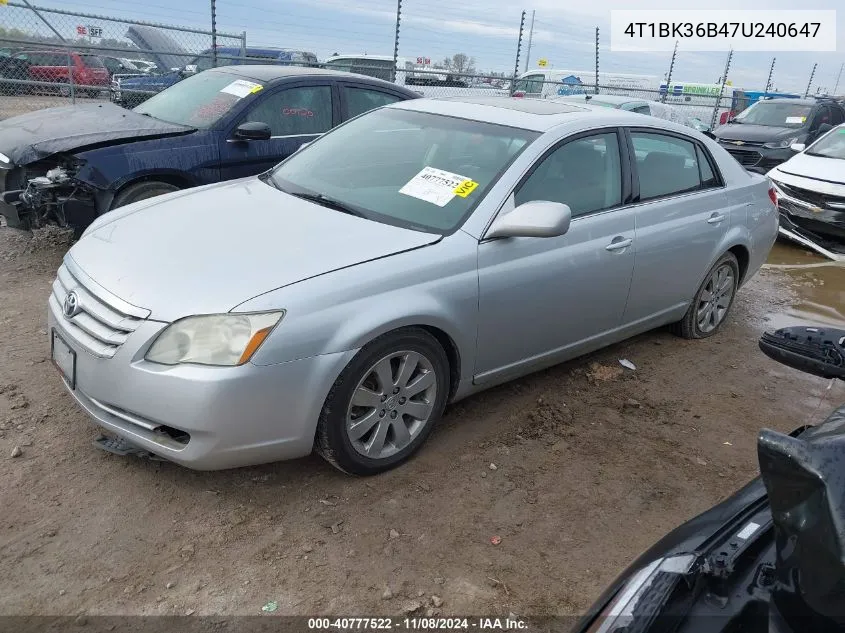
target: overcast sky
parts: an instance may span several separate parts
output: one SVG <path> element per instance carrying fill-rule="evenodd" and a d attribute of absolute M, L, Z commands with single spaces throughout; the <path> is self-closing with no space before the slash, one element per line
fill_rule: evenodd
<path fill-rule="evenodd" d="M 535 68 L 538 57 L 546 58 L 552 67 L 570 69 L 593 69 L 595 28 L 600 27 L 600 69 L 663 76 L 669 68 L 670 53 L 611 53 L 609 29 L 611 9 L 634 8 L 629 0 L 585 0 L 567 3 L 559 0 L 527 0 L 523 7 L 507 0 L 403 0 L 403 17 L 400 38 L 400 56 L 415 58 L 422 55 L 436 61 L 460 51 L 475 58 L 479 69 L 513 72 L 521 9 L 527 10 L 526 40 L 519 72 L 525 69 L 525 51 L 532 10 L 536 11 L 529 69 Z M 315 52 L 321 59 L 333 53 L 392 54 L 397 0 L 217 0 L 218 30 L 234 32 L 246 31 L 248 43 L 301 48 Z M 837 16 L 837 53 L 735 53 L 729 77 L 735 86 L 763 90 L 772 56 L 777 58 L 773 81 L 778 89 L 804 91 L 814 62 L 819 64 L 813 86 L 832 90 L 845 56 L 845 4 L 840 0 L 811 0 L 809 9 L 841 9 Z M 36 4 L 153 21 L 207 27 L 209 23 L 209 0 L 153 0 L 141 3 L 136 0 L 75 0 L 59 2 L 39 0 Z M 635 8 L 714 9 L 802 9 L 794 0 L 640 0 Z M 683 81 L 715 82 L 724 70 L 725 53 L 684 52 L 682 43 L 672 78 Z M 845 72 L 838 89 L 845 92 Z M 761 10 L 761 20 L 765 20 L 767 12 Z"/>

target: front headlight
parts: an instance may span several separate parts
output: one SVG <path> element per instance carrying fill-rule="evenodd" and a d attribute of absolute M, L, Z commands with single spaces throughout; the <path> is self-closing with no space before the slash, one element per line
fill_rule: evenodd
<path fill-rule="evenodd" d="M 629 629 L 639 629 L 637 622 L 648 621 L 660 615 L 677 583 L 682 577 L 690 572 L 696 560 L 696 555 L 688 554 L 658 559 L 633 574 L 588 628 L 586 633 L 609 633 Z"/>
<path fill-rule="evenodd" d="M 146 354 L 146 360 L 167 365 L 189 363 L 218 366 L 237 366 L 248 362 L 272 330 L 284 318 L 285 310 L 273 312 L 193 316 L 176 321 L 162 331 Z"/>
<path fill-rule="evenodd" d="M 763 145 L 764 148 L 773 149 L 783 149 L 788 148 L 794 143 L 798 142 L 798 137 L 793 137 L 785 140 L 767 143 Z"/>

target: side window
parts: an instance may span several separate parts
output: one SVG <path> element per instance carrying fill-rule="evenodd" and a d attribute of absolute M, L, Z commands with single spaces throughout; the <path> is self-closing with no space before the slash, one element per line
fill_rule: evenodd
<path fill-rule="evenodd" d="M 719 186 L 719 180 L 713 170 L 710 162 L 705 154 L 705 151 L 701 147 L 696 145 L 696 155 L 699 169 L 701 184 L 701 188 L 709 188 Z"/>
<path fill-rule="evenodd" d="M 250 109 L 243 122 L 264 122 L 270 126 L 272 136 L 315 135 L 328 131 L 332 126 L 332 98 L 330 86 L 308 86 L 285 89 L 266 96 Z"/>
<path fill-rule="evenodd" d="M 631 135 L 636 157 L 637 169 L 639 180 L 641 201 L 699 189 L 701 185 L 696 147 L 693 142 L 657 133 L 632 132 Z"/>
<path fill-rule="evenodd" d="M 353 117 L 373 109 L 399 101 L 401 98 L 395 95 L 379 91 L 369 89 L 352 87 L 343 87 L 347 108 L 347 113 L 349 118 Z"/>
<path fill-rule="evenodd" d="M 649 107 L 646 103 L 646 105 L 638 105 L 631 108 L 631 111 L 637 113 L 648 115 L 652 114 Z"/>
<path fill-rule="evenodd" d="M 571 208 L 573 217 L 619 205 L 621 201 L 621 168 L 617 133 L 611 132 L 577 139 L 567 142 L 542 159 L 531 174 L 515 193 L 515 201 L 517 205 L 530 201 L 541 200 L 565 203 Z"/>
<path fill-rule="evenodd" d="M 832 114 L 830 124 L 834 126 L 838 125 L 845 122 L 845 110 L 839 107 L 831 106 L 831 112 Z"/>
<path fill-rule="evenodd" d="M 831 123 L 831 108 L 825 105 L 821 105 L 816 114 L 813 118 L 812 129 L 818 129 L 819 126 L 826 123 Z"/>

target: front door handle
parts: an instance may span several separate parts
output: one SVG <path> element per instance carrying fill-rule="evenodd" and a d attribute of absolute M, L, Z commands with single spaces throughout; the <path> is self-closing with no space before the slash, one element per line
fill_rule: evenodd
<path fill-rule="evenodd" d="M 726 214 L 715 213 L 710 216 L 706 223 L 713 225 L 717 225 L 726 219 Z"/>
<path fill-rule="evenodd" d="M 613 241 L 605 247 L 607 251 L 619 251 L 629 247 L 633 241 L 631 238 L 625 238 L 621 236 L 618 236 L 613 239 Z"/>

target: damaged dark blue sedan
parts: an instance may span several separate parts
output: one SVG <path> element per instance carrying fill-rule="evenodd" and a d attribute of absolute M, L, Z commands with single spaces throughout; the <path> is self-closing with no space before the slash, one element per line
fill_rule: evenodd
<path fill-rule="evenodd" d="M 130 111 L 110 103 L 78 105 L 42 110 L 0 121 L 0 212 L 10 227 L 29 229 L 51 223 L 82 229 L 100 215 L 112 209 L 158 195 L 200 185 L 259 174 L 292 154 L 301 146 L 345 120 L 382 105 L 420 96 L 416 93 L 385 81 L 343 72 L 285 66 L 247 65 L 212 69 L 187 78 Z"/>

